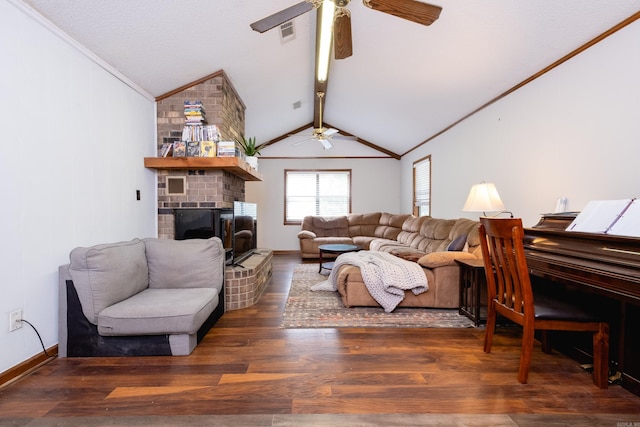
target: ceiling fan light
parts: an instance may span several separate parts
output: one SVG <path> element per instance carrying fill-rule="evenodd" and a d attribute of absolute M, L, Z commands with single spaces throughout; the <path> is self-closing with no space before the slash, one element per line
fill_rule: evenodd
<path fill-rule="evenodd" d="M 318 63 L 317 76 L 317 80 L 324 83 L 327 79 L 331 47 L 332 37 L 332 27 L 334 19 L 335 5 L 332 0 L 325 0 L 322 5 L 321 10 L 321 22 L 320 37 L 317 62 Z"/>

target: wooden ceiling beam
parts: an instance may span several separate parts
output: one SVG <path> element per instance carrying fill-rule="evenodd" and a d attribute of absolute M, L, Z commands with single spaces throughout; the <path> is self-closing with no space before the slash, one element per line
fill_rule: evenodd
<path fill-rule="evenodd" d="M 327 53 L 328 57 L 326 58 L 328 67 L 327 76 L 324 81 L 320 81 L 318 77 L 320 48 L 322 15 L 324 5 L 322 5 L 316 9 L 316 32 L 315 55 L 314 91 L 313 95 L 314 101 L 314 107 L 313 128 L 320 128 L 320 102 L 324 103 L 322 107 L 323 111 L 326 104 L 326 96 L 328 84 L 331 56 L 332 49 L 329 49 Z M 323 92 L 325 95 L 321 97 L 316 96 L 318 92 Z"/>

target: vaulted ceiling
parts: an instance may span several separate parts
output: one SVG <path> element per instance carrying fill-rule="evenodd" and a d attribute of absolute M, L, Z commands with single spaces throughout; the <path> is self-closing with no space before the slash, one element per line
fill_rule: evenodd
<path fill-rule="evenodd" d="M 442 9 L 439 19 L 429 27 L 366 8 L 360 0 L 349 2 L 353 36 L 353 56 L 331 62 L 323 120 L 332 126 L 398 155 L 405 153 L 511 88 L 640 11 L 640 0 L 548 0 L 526 1 L 500 0 L 434 0 Z M 249 28 L 251 23 L 295 4 L 301 0 L 109 0 L 23 0 L 74 39 L 153 96 L 158 96 L 221 69 L 225 70 L 246 106 L 246 134 L 264 143 L 313 122 L 316 19 L 315 9 L 294 19 L 295 38 L 282 43 L 279 28 L 261 34 Z"/>

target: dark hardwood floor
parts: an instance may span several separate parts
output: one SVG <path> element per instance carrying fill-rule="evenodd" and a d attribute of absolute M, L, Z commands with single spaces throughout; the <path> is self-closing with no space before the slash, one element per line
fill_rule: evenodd
<path fill-rule="evenodd" d="M 300 263 L 299 256 L 275 255 L 273 277 L 260 301 L 252 307 L 226 313 L 189 357 L 80 358 L 56 359 L 24 378 L 0 390 L 0 425 L 27 425 L 38 420 L 86 420 L 92 417 L 121 417 L 122 425 L 129 424 L 130 417 L 239 415 L 237 425 L 258 425 L 259 416 L 278 414 L 396 414 L 429 414 L 439 420 L 435 414 L 511 414 L 510 425 L 526 425 L 515 421 L 533 415 L 543 416 L 546 423 L 566 416 L 594 420 L 590 415 L 611 414 L 601 419 L 611 423 L 640 422 L 640 398 L 615 384 L 605 391 L 593 385 L 591 374 L 582 370 L 577 362 L 559 353 L 543 354 L 537 341 L 528 383 L 524 386 L 516 381 L 520 348 L 520 330 L 514 327 L 498 328 L 491 354 L 482 353 L 484 329 L 281 329 L 280 324 L 294 266 Z M 309 417 L 297 420 L 277 425 L 310 425 Z M 382 419 L 387 426 L 394 424 L 386 415 Z M 325 425 L 337 425 L 335 419 Z"/>

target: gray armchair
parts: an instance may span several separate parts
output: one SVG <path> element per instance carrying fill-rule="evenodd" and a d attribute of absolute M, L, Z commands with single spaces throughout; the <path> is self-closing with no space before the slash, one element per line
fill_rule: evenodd
<path fill-rule="evenodd" d="M 209 239 L 172 240 L 164 239 L 134 239 L 130 241 L 76 248 L 70 253 L 70 264 L 59 267 L 59 353 L 61 357 L 76 356 L 185 355 L 191 353 L 197 344 L 224 312 L 224 271 L 225 253 L 220 239 L 214 237 Z"/>

